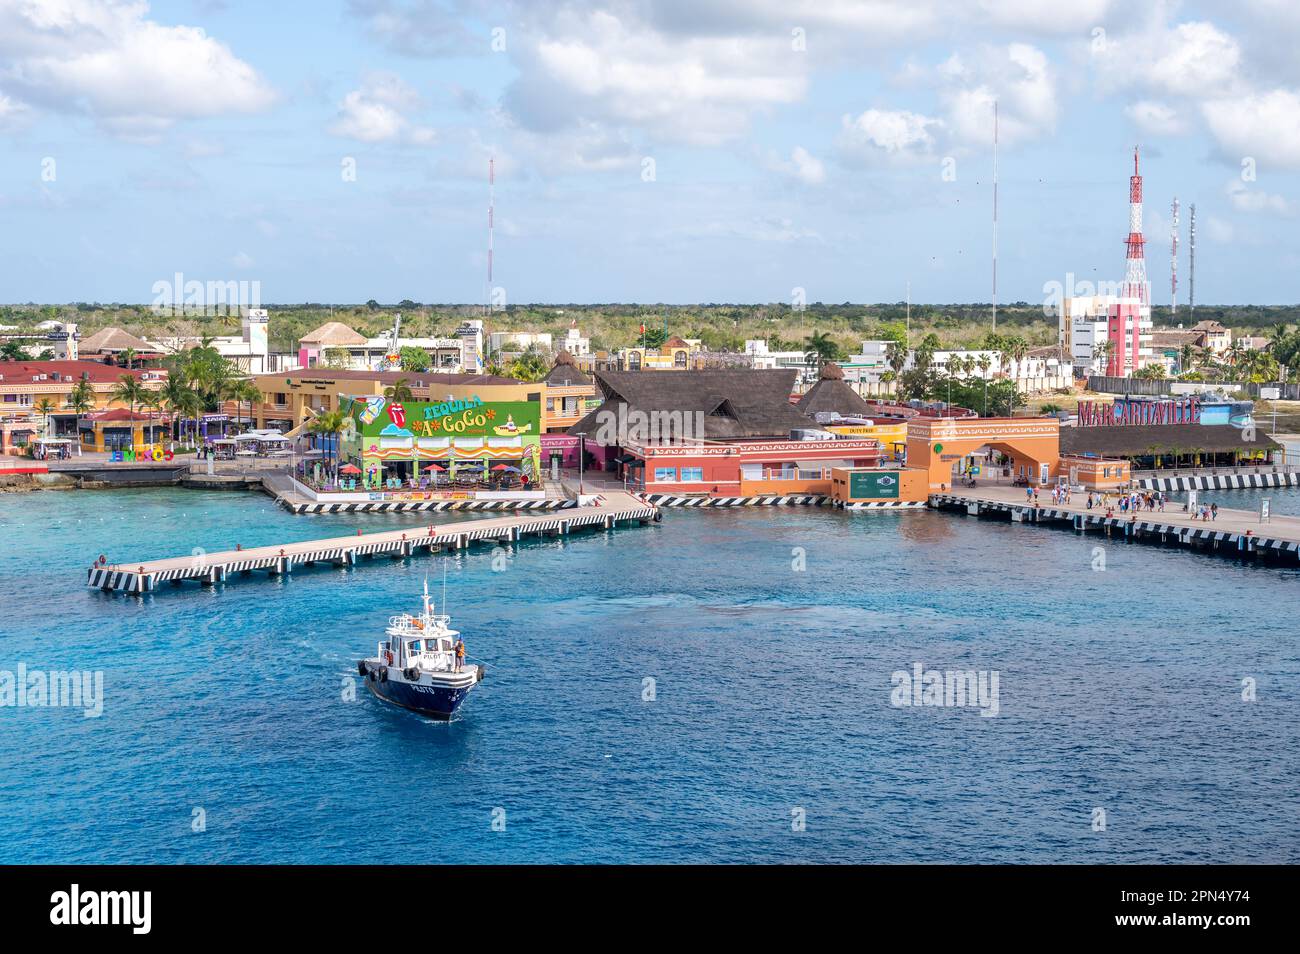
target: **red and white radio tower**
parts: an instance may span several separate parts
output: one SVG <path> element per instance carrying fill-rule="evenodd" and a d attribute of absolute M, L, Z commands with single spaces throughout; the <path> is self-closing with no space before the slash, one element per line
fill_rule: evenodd
<path fill-rule="evenodd" d="M 1126 240 L 1127 252 L 1127 267 L 1124 285 L 1123 297 L 1137 298 L 1142 305 L 1150 305 L 1150 296 L 1144 256 L 1144 240 L 1142 232 L 1142 178 L 1139 172 L 1137 147 L 1134 149 L 1134 173 L 1130 180 L 1130 231 Z"/>

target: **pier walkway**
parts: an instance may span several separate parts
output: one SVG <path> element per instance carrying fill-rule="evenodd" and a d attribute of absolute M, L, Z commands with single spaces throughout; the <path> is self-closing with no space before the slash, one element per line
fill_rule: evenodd
<path fill-rule="evenodd" d="M 1024 488 L 997 486 L 966 488 L 930 495 L 929 504 L 936 509 L 962 509 L 975 516 L 1008 516 L 1014 522 L 1050 524 L 1084 533 L 1095 532 L 1107 537 L 1160 545 L 1190 547 L 1232 556 L 1265 557 L 1293 563 L 1300 562 L 1300 518 L 1275 514 L 1262 523 L 1258 513 L 1219 507 L 1217 519 L 1205 522 L 1183 512 L 1181 503 L 1168 502 L 1164 512 L 1143 510 L 1124 514 L 1115 506 L 1113 515 L 1107 518 L 1105 506 L 1086 507 L 1087 493 L 1074 493 L 1069 504 L 1052 504 L 1050 488 L 1040 488 L 1039 504 L 1028 503 Z M 1212 499 L 1203 494 L 1200 503 L 1209 504 Z"/>
<path fill-rule="evenodd" d="M 161 582 L 177 585 L 187 580 L 209 585 L 230 582 L 258 570 L 273 575 L 291 573 L 293 566 L 326 563 L 347 567 L 356 566 L 358 559 L 385 555 L 398 559 L 410 557 L 421 548 L 431 553 L 445 548 L 462 549 L 474 541 L 519 541 L 523 535 L 563 535 L 582 527 L 612 529 L 617 523 L 635 520 L 642 524 L 658 517 L 658 508 L 622 491 L 614 491 L 583 498 L 579 505 L 552 512 L 467 520 L 399 531 L 388 531 L 140 562 L 92 566 L 88 571 L 87 586 L 103 590 L 137 594 L 152 593 Z"/>

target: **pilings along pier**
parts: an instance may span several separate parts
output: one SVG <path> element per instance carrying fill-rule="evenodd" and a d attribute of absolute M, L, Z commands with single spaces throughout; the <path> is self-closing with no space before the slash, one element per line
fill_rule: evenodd
<path fill-rule="evenodd" d="M 643 524 L 658 518 L 658 508 L 625 492 L 613 491 L 583 499 L 577 506 L 551 512 L 462 521 L 447 524 L 226 551 L 132 563 L 96 565 L 88 570 L 87 585 L 96 589 L 136 594 L 153 593 L 161 582 L 178 585 L 187 580 L 206 585 L 228 583 L 260 571 L 273 576 L 292 572 L 293 567 L 327 563 L 347 567 L 358 565 L 358 559 L 385 555 L 395 558 L 408 558 L 420 550 L 463 549 L 475 541 L 511 542 L 528 535 L 564 535 L 578 528 L 612 529 L 619 523 L 634 521 Z"/>

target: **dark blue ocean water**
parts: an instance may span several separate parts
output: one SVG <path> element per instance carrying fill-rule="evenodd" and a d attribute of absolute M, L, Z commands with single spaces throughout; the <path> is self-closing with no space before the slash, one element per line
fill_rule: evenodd
<path fill-rule="evenodd" d="M 87 591 L 83 568 L 99 554 L 129 560 L 428 522 L 391 516 L 291 517 L 260 496 L 178 491 L 44 493 L 0 496 L 0 667 L 103 670 L 106 702 L 98 720 L 68 709 L 0 707 L 0 862 L 1009 862 L 1300 861 L 1298 571 L 1137 545 L 1097 548 L 1098 538 L 937 513 L 845 514 L 809 507 L 666 513 L 661 525 L 515 546 L 499 573 L 487 548 L 447 560 L 451 613 L 490 675 L 450 726 L 384 706 L 353 680 L 355 658 L 371 652 L 389 614 L 414 607 L 426 571 L 438 586 L 441 557 L 300 572 L 276 583 L 260 576 L 215 590 L 171 589 L 144 600 Z M 1000 715 L 985 719 L 973 708 L 893 708 L 889 675 L 912 666 L 999 671 Z M 1242 678 L 1256 679 L 1258 701 L 1242 702 Z M 1106 831 L 1093 831 L 1093 809 L 1105 809 Z M 646 677 L 656 680 L 654 701 L 642 700 Z M 192 831 L 196 808 L 203 810 L 207 830 Z"/>

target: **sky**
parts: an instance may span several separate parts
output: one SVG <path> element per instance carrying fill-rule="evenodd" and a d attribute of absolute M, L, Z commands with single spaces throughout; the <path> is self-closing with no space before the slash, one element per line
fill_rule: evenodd
<path fill-rule="evenodd" d="M 998 301 L 1042 301 L 1055 286 L 1122 279 L 1133 149 L 1141 147 L 1148 267 L 1155 304 L 1169 304 L 1171 202 L 1180 200 L 1179 304 L 1188 297 L 1188 206 L 1197 204 L 1197 304 L 1295 304 L 1300 160 L 1300 6 L 1287 0 L 1131 4 L 1106 0 L 623 0 L 486 2 L 475 0 L 0 0 L 0 302 L 151 302 L 158 281 L 257 281 L 262 302 L 484 302 L 487 297 L 488 158 L 496 158 L 494 288 L 505 303 L 887 302 L 988 302 L 992 295 L 993 102 L 999 114 Z"/>

